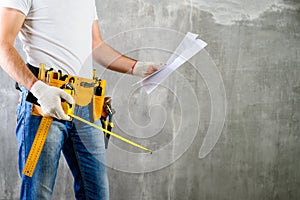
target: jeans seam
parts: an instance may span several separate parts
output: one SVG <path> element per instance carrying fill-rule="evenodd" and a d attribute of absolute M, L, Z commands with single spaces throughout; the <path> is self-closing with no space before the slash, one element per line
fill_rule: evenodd
<path fill-rule="evenodd" d="M 21 169 L 21 174 L 23 177 L 24 181 L 25 193 L 26 193 L 25 196 L 28 197 L 29 195 L 28 182 L 28 178 L 24 175 L 22 174 L 22 170 L 24 169 L 28 155 L 27 154 L 27 147 L 28 145 L 25 138 L 26 136 L 26 128 L 25 128 L 27 120 L 28 114 L 28 112 L 26 110 L 26 102 L 24 102 L 24 97 L 22 93 L 22 97 L 21 108 L 25 109 L 23 110 L 24 113 L 22 117 L 22 126 L 25 126 L 22 129 L 22 141 L 24 146 L 22 150 L 23 152 L 24 157 L 22 159 L 22 165 L 23 169 Z M 28 153 L 29 155 L 29 152 Z"/>
<path fill-rule="evenodd" d="M 83 174 L 80 163 L 80 159 L 78 157 L 77 150 L 76 152 L 74 142 L 72 137 L 71 136 L 72 145 L 74 150 L 77 163 L 81 179 L 82 179 L 82 181 L 84 192 L 86 199 L 87 200 L 89 200 L 87 193 L 86 186 L 86 184 Z"/>
<path fill-rule="evenodd" d="M 23 169 L 21 169 L 21 175 L 23 176 L 24 182 L 24 188 L 26 188 L 25 191 L 26 194 L 24 195 L 27 197 L 29 196 L 28 181 L 26 180 L 28 180 L 26 176 L 22 174 L 22 170 L 24 169 L 26 162 L 27 158 L 26 160 L 26 151 L 27 153 L 26 149 L 28 144 L 27 143 L 25 139 L 25 131 L 26 133 L 25 129 L 26 119 L 27 114 L 25 111 L 22 122 L 24 127 L 22 133 L 22 138 L 23 142 L 22 140 L 24 146 L 23 148 L 23 152 L 24 158 L 23 156 L 21 163 L 22 161 L 22 165 Z"/>

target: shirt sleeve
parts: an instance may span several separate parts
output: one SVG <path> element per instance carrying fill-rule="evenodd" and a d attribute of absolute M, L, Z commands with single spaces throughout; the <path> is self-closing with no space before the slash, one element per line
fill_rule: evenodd
<path fill-rule="evenodd" d="M 4 7 L 16 9 L 20 11 L 26 15 L 27 16 L 29 12 L 31 5 L 31 1 L 33 0 L 0 0 L 0 7 Z"/>
<path fill-rule="evenodd" d="M 98 20 L 97 8 L 96 7 L 95 0 L 94 3 L 94 15 L 95 15 L 94 19 L 97 20 Z M 1 1 L 2 0 L 0 0 L 0 1 Z"/>

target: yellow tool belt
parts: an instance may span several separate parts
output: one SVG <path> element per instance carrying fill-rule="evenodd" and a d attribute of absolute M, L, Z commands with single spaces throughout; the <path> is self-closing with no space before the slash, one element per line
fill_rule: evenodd
<path fill-rule="evenodd" d="M 100 119 L 104 102 L 106 82 L 107 81 L 98 79 L 96 75 L 96 71 L 94 71 L 94 75 L 93 79 L 89 79 L 75 76 L 71 75 L 62 74 L 61 72 L 57 72 L 50 70 L 45 71 L 43 64 L 40 68 L 38 78 L 48 84 L 48 85 L 57 87 L 62 89 L 68 93 L 71 94 L 75 101 L 77 106 L 85 106 L 89 105 L 90 107 L 91 119 L 89 120 L 93 122 Z M 39 106 L 33 103 L 32 115 L 40 115 L 44 116 Z M 66 109 L 70 108 L 63 105 L 63 108 L 66 113 L 69 113 Z M 74 109 L 74 105 L 73 107 L 71 109 Z"/>

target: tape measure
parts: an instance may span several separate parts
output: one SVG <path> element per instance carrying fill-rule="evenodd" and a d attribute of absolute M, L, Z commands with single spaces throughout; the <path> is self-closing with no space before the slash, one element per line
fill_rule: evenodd
<path fill-rule="evenodd" d="M 151 153 L 152 153 L 152 150 L 150 150 L 138 144 L 123 137 L 117 134 L 107 130 L 92 123 L 77 116 L 72 114 L 69 114 L 69 116 L 73 117 L 73 118 L 85 123 L 91 126 L 104 132 L 105 133 L 110 134 L 112 136 L 117 138 L 121 140 L 138 148 L 142 149 Z"/>
<path fill-rule="evenodd" d="M 28 158 L 27 158 L 25 166 L 22 172 L 22 174 L 23 174 L 29 177 L 32 177 L 37 164 L 41 153 L 48 134 L 48 132 L 52 123 L 53 119 L 49 117 L 43 117 L 41 121 L 36 135 L 33 142 Z M 121 136 L 117 134 L 107 130 L 77 116 L 70 113 L 69 112 L 69 116 L 74 118 L 104 132 L 123 141 L 136 147 L 152 153 L 152 150 L 146 148 L 140 145 Z"/>
<path fill-rule="evenodd" d="M 22 174 L 26 175 L 27 176 L 32 177 L 41 153 L 48 134 L 50 127 L 52 123 L 53 119 L 49 117 L 42 117 L 38 130 L 35 137 L 30 151 L 24 168 L 22 172 Z"/>

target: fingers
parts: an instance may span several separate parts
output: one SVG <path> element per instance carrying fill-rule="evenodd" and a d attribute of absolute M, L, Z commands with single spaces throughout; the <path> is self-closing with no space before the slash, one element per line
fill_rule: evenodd
<path fill-rule="evenodd" d="M 65 120 L 69 120 L 70 118 L 70 116 L 66 115 L 64 111 L 61 106 L 58 108 L 57 108 L 54 114 L 57 116 L 54 116 L 58 119 Z"/>
<path fill-rule="evenodd" d="M 148 66 L 148 67 L 145 73 L 144 72 L 144 77 L 146 77 L 150 75 L 164 66 L 164 64 L 160 64 L 158 65 L 152 65 Z"/>
<path fill-rule="evenodd" d="M 55 118 L 61 120 L 69 120 L 70 118 L 64 111 L 61 105 L 61 100 L 59 96 L 57 96 L 57 99 L 53 101 L 52 101 L 51 105 L 46 105 L 42 106 L 42 108 L 44 115 L 47 115 Z"/>
<path fill-rule="evenodd" d="M 55 87 L 51 87 L 51 88 L 53 91 L 52 95 L 49 98 L 47 102 L 47 99 L 44 103 L 42 110 L 45 111 L 44 113 L 52 117 L 56 118 L 60 120 L 69 120 L 70 118 L 64 111 L 61 104 L 61 99 L 63 99 L 67 102 L 71 104 L 74 104 L 75 102 L 72 96 L 61 89 Z"/>
<path fill-rule="evenodd" d="M 149 66 L 147 71 L 150 73 L 152 73 L 158 70 L 158 68 L 154 66 Z"/>
<path fill-rule="evenodd" d="M 61 111 L 58 106 L 57 109 L 55 111 L 51 112 L 46 112 L 45 111 L 44 116 L 47 115 L 45 116 L 50 116 L 59 120 L 70 120 L 70 117 L 64 113 L 64 112 L 61 108 Z"/>
<path fill-rule="evenodd" d="M 67 120 L 71 119 L 70 118 L 64 111 L 61 105 L 61 101 L 60 100 L 59 105 L 55 111 L 55 115 L 56 114 L 58 119 Z M 61 98 L 65 100 L 70 104 L 74 104 L 75 102 L 72 96 L 66 92 L 60 89 L 59 88 L 60 92 L 59 91 L 60 98 Z"/>
<path fill-rule="evenodd" d="M 59 88 L 60 92 L 59 93 L 60 97 L 67 101 L 69 104 L 74 104 L 75 102 L 72 96 L 64 91 L 60 89 Z"/>

